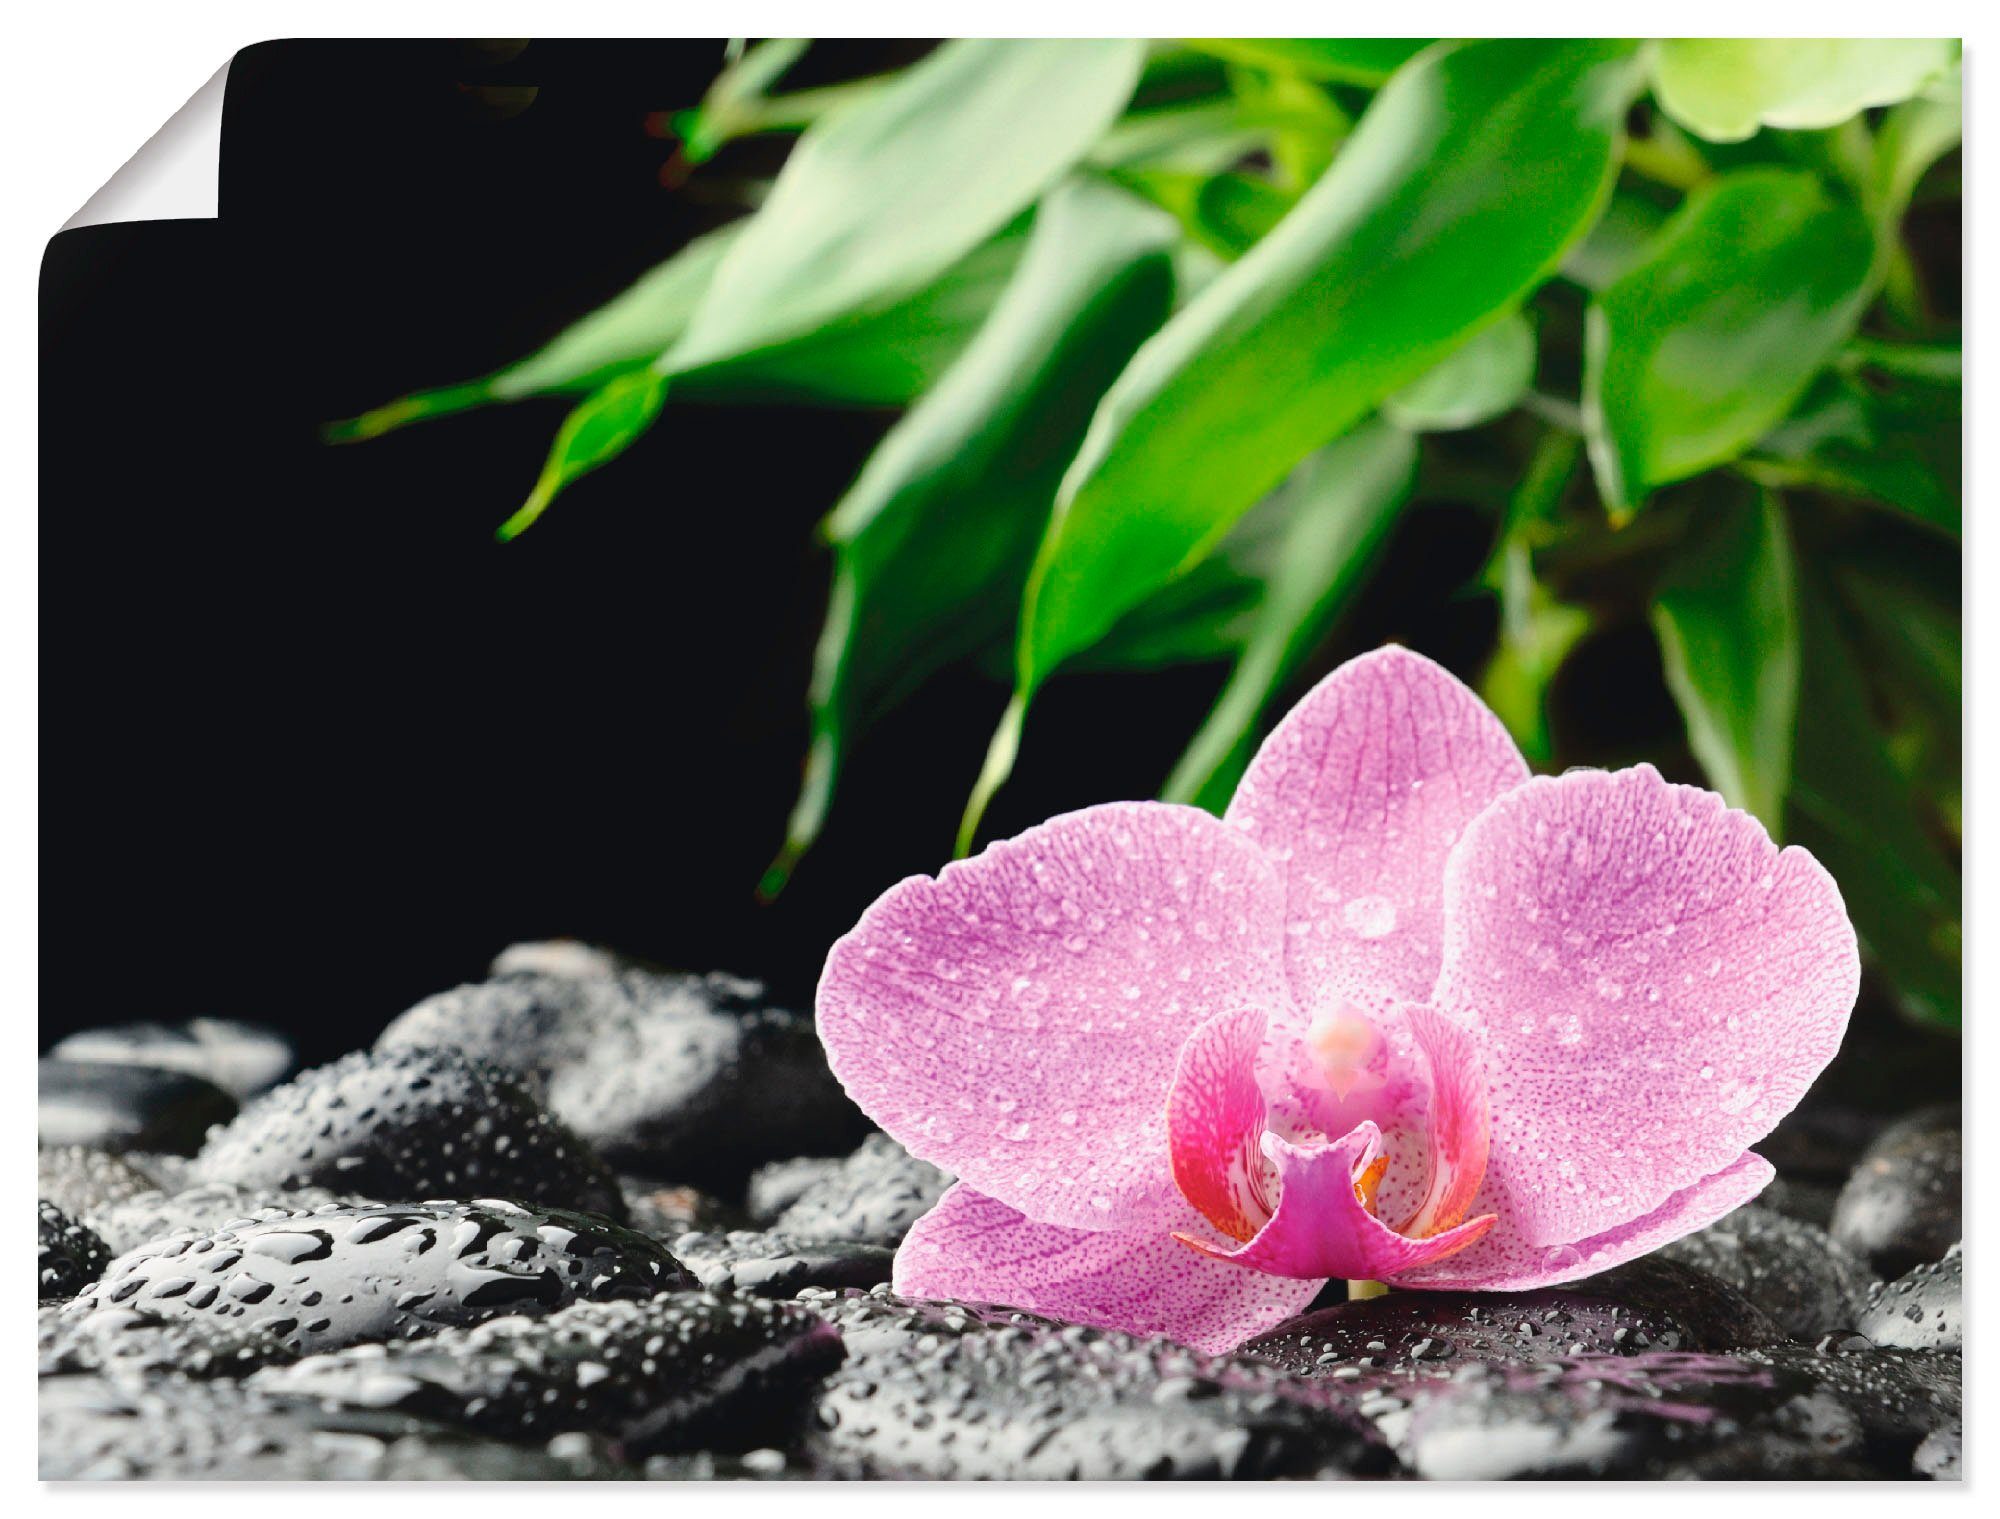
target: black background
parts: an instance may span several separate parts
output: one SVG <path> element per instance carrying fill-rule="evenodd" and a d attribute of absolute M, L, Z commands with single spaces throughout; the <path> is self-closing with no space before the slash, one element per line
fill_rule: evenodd
<path fill-rule="evenodd" d="M 461 379 L 517 358 L 721 218 L 731 179 L 773 168 L 780 147 L 746 146 L 683 180 L 650 117 L 696 101 L 721 60 L 720 42 L 306 43 L 259 45 L 234 60 L 225 111 L 220 220 L 81 229 L 52 241 L 43 276 L 43 1043 L 89 1024 L 214 1013 L 284 1026 L 313 1061 L 359 1045 L 417 997 L 474 976 L 509 941 L 564 934 L 608 943 L 670 965 L 758 974 L 803 1003 L 829 942 L 895 879 L 940 865 L 1006 691 L 971 670 L 939 680 L 871 735 L 853 757 L 824 839 L 774 906 L 759 906 L 753 885 L 781 839 L 806 742 L 805 692 L 829 571 L 812 533 L 891 418 L 885 415 L 677 404 L 626 458 L 575 486 L 516 544 L 491 539 L 533 479 L 564 406 L 543 401 L 426 424 L 363 445 L 327 446 L 318 427 L 418 387 Z M 1154 792 L 1222 681 L 1221 669 L 1059 679 L 1037 704 L 1019 772 L 988 821 L 1002 835 L 1065 808 Z M 1392 637 L 1471 675 L 1491 641 L 1491 604 L 1456 592 L 1486 556 L 1491 520 L 1447 503 L 1406 514 L 1383 569 L 1308 676 Z M 1591 719 L 1564 739 L 1569 763 L 1673 753 L 1679 728 L 1643 627 L 1625 627 L 1578 651 L 1561 705 Z M 825 43 L 796 82 L 901 64 L 915 44 Z"/>

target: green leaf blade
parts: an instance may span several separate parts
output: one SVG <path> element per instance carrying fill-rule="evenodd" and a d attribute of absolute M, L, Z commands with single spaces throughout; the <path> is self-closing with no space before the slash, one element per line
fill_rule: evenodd
<path fill-rule="evenodd" d="M 1122 40 L 953 40 L 893 81 L 820 120 L 802 136 L 763 207 L 722 265 L 687 331 L 662 366 L 675 372 L 701 368 L 792 339 L 882 300 L 917 290 L 1000 229 L 1079 161 L 1127 103 L 1143 63 L 1144 44 Z"/>
<path fill-rule="evenodd" d="M 1005 639 L 1063 469 L 1080 439 L 1091 408 L 1139 343 L 1164 320 L 1171 302 L 1173 225 L 1166 216 L 1112 185 L 1079 180 L 1046 197 L 1015 279 L 961 362 L 887 435 L 826 524 L 836 555 L 836 587 L 816 659 L 812 695 L 814 740 L 783 851 L 764 882 L 774 892 L 823 827 L 840 765 L 853 739 L 879 712 L 935 667 Z"/>
<path fill-rule="evenodd" d="M 1949 68 L 1958 53 L 1958 43 L 1948 39 L 1822 39 L 1665 39 L 1658 44 L 1654 88 L 1663 110 L 1682 126 L 1714 142 L 1746 140 L 1762 126 L 1790 129 L 1815 129 L 1836 126 L 1868 108 L 1906 100 Z"/>
<path fill-rule="evenodd" d="M 1415 432 L 1460 430 L 1478 426 L 1511 410 L 1533 385 L 1536 361 L 1536 337 L 1532 322 L 1518 310 L 1477 332 L 1423 376 L 1389 396 L 1383 403 L 1383 414 L 1402 429 Z"/>
<path fill-rule="evenodd" d="M 1338 435 L 1533 288 L 1595 216 L 1610 180 L 1633 55 L 1620 45 L 1507 42 L 1434 49 L 1387 85 L 1332 168 L 1267 239 L 1223 273 L 1143 349 L 1104 401 L 1068 478 L 1028 594 L 1020 656 L 1020 684 L 1030 690 L 1068 656 L 1088 646 L 1125 611 L 1194 562 L 1306 455 Z M 1541 169 L 1527 187 L 1507 168 L 1525 157 Z"/>
<path fill-rule="evenodd" d="M 665 402 L 669 382 L 665 378 L 645 369 L 614 378 L 579 404 L 564 421 L 537 482 L 527 501 L 496 531 L 501 542 L 511 541 L 533 525 L 560 491 L 575 480 L 621 454 L 651 426 Z"/>
<path fill-rule="evenodd" d="M 1715 787 L 1733 805 L 1753 813 L 1776 836 L 1782 830 L 1784 802 L 1789 789 L 1800 682 L 1800 640 L 1790 544 L 1782 509 L 1774 496 L 1763 494 L 1749 501 L 1718 503 L 1710 521 L 1678 551 L 1653 602 L 1652 615 L 1668 687 L 1684 715 L 1691 747 Z"/>
<path fill-rule="evenodd" d="M 1240 657 L 1215 705 L 1161 791 L 1161 800 L 1190 803 L 1221 815 L 1254 750 L 1258 722 L 1278 690 L 1291 677 L 1342 610 L 1374 560 L 1409 495 L 1416 471 L 1416 440 L 1399 428 L 1376 420 L 1337 440 L 1305 463 L 1283 489 L 1288 524 Z"/>
<path fill-rule="evenodd" d="M 1734 459 L 1783 418 L 1860 320 L 1874 263 L 1874 237 L 1864 213 L 1803 171 L 1755 168 L 1724 176 L 1694 194 L 1663 230 L 1650 255 L 1599 294 L 1587 314 L 1583 410 L 1591 460 L 1603 496 L 1616 512 L 1635 510 L 1653 489 Z"/>

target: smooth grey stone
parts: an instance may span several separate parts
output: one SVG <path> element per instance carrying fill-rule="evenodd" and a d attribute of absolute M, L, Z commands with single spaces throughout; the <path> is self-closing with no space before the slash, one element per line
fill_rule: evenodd
<path fill-rule="evenodd" d="M 150 1066 L 43 1058 L 38 1066 L 38 1139 L 45 1146 L 80 1145 L 108 1151 L 155 1150 L 191 1155 L 210 1127 L 234 1116 L 238 1104 L 229 1094 L 200 1077 Z"/>

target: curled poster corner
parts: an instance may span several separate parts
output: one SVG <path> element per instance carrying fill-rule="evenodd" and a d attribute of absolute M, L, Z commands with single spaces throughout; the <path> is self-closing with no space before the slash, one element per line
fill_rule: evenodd
<path fill-rule="evenodd" d="M 227 62 L 114 173 L 64 225 L 64 232 L 86 226 L 139 221 L 217 218 L 219 203 L 219 170 L 223 103 L 230 66 Z"/>

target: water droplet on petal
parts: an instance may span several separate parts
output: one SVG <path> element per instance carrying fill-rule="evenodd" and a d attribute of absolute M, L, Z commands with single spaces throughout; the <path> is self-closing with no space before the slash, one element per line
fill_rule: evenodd
<path fill-rule="evenodd" d="M 1384 896 L 1372 895 L 1355 898 L 1349 901 L 1342 910 L 1342 919 L 1346 927 L 1358 937 L 1371 940 L 1385 937 L 1396 929 L 1397 911 L 1394 903 Z"/>

